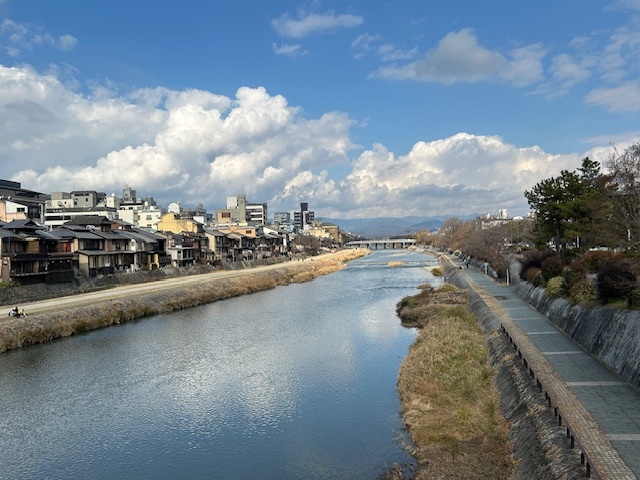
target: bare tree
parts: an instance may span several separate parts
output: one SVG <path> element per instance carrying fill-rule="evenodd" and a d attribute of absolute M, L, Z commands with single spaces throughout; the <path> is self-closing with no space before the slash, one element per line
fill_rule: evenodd
<path fill-rule="evenodd" d="M 614 153 L 605 161 L 605 166 L 609 169 L 613 186 L 613 197 L 612 202 L 614 206 L 611 213 L 611 224 L 615 227 L 622 239 L 621 243 L 629 249 L 636 250 L 640 249 L 640 142 L 631 146 L 621 154 L 614 147 Z"/>

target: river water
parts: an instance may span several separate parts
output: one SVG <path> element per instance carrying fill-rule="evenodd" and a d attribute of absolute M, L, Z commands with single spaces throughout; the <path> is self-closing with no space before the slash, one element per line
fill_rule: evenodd
<path fill-rule="evenodd" d="M 373 479 L 394 463 L 412 462 L 399 440 L 403 435 L 396 384 L 397 372 L 416 333 L 400 326 L 394 307 L 402 297 L 417 293 L 416 285 L 439 282 L 423 266 L 433 258 L 416 252 L 381 251 L 349 263 L 344 270 L 304 283 L 291 285 L 92 332 L 0 355 L 0 479 L 14 479 Z M 402 267 L 388 268 L 389 261 L 405 261 Z"/>

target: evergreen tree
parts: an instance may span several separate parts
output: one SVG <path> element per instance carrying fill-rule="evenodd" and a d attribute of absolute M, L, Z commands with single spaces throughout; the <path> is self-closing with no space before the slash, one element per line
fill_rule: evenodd
<path fill-rule="evenodd" d="M 600 173 L 600 164 L 585 157 L 580 168 L 573 172 L 563 170 L 558 177 L 546 179 L 540 182 L 524 194 L 536 216 L 533 234 L 537 247 L 543 250 L 550 243 L 557 252 L 566 254 L 567 244 L 572 243 L 579 247 L 587 247 L 599 242 L 602 236 L 601 227 L 603 220 L 602 212 L 606 211 L 607 199 L 607 178 Z"/>

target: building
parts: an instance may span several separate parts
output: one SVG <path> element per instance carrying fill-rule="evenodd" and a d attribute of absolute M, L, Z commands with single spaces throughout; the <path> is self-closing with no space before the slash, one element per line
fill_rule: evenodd
<path fill-rule="evenodd" d="M 275 212 L 273 221 L 274 225 L 278 227 L 279 228 L 282 226 L 286 226 L 286 227 L 290 226 L 291 222 L 291 214 L 288 212 Z"/>
<path fill-rule="evenodd" d="M 43 223 L 43 216 L 44 204 L 48 197 L 48 195 L 30 190 L 23 189 L 20 183 L 7 180 L 0 179 L 0 199 L 13 202 L 16 206 L 5 206 L 5 212 L 10 212 L 14 209 L 23 208 L 27 218 L 36 222 Z"/>
<path fill-rule="evenodd" d="M 213 219 L 213 215 L 207 212 L 203 204 L 199 203 L 197 207 L 193 208 L 181 208 L 179 214 L 184 218 L 189 218 L 194 220 L 204 225 L 209 225 Z"/>
<path fill-rule="evenodd" d="M 20 202 L 15 201 L 0 197 L 0 220 L 6 222 L 10 222 L 14 220 L 25 220 L 29 219 L 28 214 L 28 206 Z"/>
<path fill-rule="evenodd" d="M 99 192 L 91 190 L 80 190 L 82 191 L 62 192 L 53 192 L 45 202 L 44 215 L 44 224 L 51 228 L 63 225 L 77 217 L 81 217 L 86 216 L 105 217 L 109 220 L 114 220 L 118 218 L 117 210 L 119 203 L 116 196 L 109 197 L 103 192 Z"/>
<path fill-rule="evenodd" d="M 39 283 L 56 283 L 70 281 L 74 279 L 73 256 L 68 242 L 60 241 L 41 226 L 30 220 L 14 220 L 0 226 L 0 279 L 4 282 L 13 282 L 23 285 Z"/>
<path fill-rule="evenodd" d="M 221 225 L 240 224 L 248 222 L 247 221 L 246 195 L 242 194 L 235 197 L 227 197 L 226 209 L 215 209 L 215 225 Z"/>
<path fill-rule="evenodd" d="M 308 230 L 308 226 L 312 224 L 315 220 L 315 213 L 308 210 L 308 203 L 300 203 L 300 211 L 294 212 L 294 232 L 299 233 Z"/>
<path fill-rule="evenodd" d="M 268 216 L 267 203 L 251 203 L 246 205 L 246 215 L 247 221 L 257 225 L 267 225 Z"/>
<path fill-rule="evenodd" d="M 194 233 L 204 233 L 204 225 L 192 219 L 183 217 L 179 214 L 173 212 L 169 212 L 161 217 L 160 221 L 156 225 L 158 231 L 171 232 L 178 234 L 185 232 Z"/>
<path fill-rule="evenodd" d="M 143 228 L 149 230 L 155 230 L 157 223 L 161 220 L 163 213 L 161 208 L 157 206 L 153 197 L 147 197 L 143 199 L 137 197 L 135 190 L 126 186 L 123 190 L 122 200 L 118 202 L 117 211 L 118 219 L 122 220 L 132 225 L 136 228 Z"/>

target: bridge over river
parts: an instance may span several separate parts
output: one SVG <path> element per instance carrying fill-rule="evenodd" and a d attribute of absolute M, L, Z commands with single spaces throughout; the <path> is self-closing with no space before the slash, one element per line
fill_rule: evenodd
<path fill-rule="evenodd" d="M 377 240 L 370 240 L 352 241 L 345 244 L 345 248 L 367 248 L 372 250 L 385 249 L 405 249 L 411 246 L 415 246 L 417 242 L 415 239 L 379 239 Z"/>

